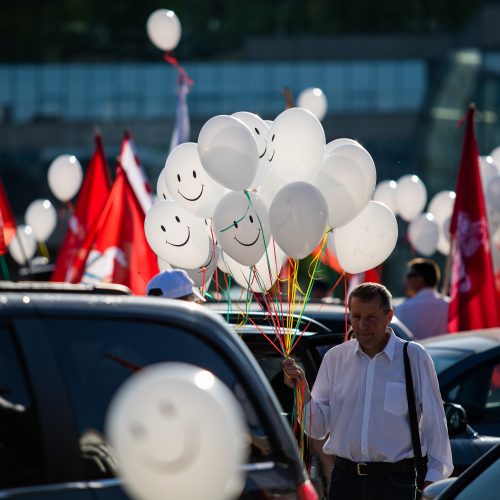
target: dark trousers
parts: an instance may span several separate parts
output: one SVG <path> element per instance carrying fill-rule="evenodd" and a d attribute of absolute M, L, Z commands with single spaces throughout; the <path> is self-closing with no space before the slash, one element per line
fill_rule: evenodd
<path fill-rule="evenodd" d="M 415 500 L 417 491 L 416 486 L 416 475 L 414 470 L 408 470 L 366 475 L 359 475 L 354 471 L 346 468 L 335 466 L 332 471 L 329 500 Z"/>

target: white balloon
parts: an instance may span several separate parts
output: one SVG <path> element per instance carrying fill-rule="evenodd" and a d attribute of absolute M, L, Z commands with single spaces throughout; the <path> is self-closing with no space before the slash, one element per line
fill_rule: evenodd
<path fill-rule="evenodd" d="M 371 156 L 364 148 L 346 144 L 337 148 L 327 157 L 323 160 L 313 182 L 321 191 L 328 204 L 329 214 L 329 227 L 341 227 L 358 215 L 372 197 L 376 182 L 376 172 L 375 165 Z"/>
<path fill-rule="evenodd" d="M 189 500 L 205 499 L 210 500 L 229 499 L 237 497 L 244 487 L 244 476 L 242 466 L 248 458 L 248 432 L 241 407 L 228 387 L 210 372 L 199 367 L 183 363 L 172 362 L 148 366 L 124 382 L 112 399 L 106 415 L 105 427 L 107 436 L 116 454 L 126 490 L 135 498 L 146 500 L 163 500 L 167 497 Z"/>
<path fill-rule="evenodd" d="M 500 168 L 500 145 L 492 150 L 489 156 L 491 157 L 493 162 L 497 167 L 498 168 Z"/>
<path fill-rule="evenodd" d="M 254 181 L 259 163 L 259 153 L 257 144 L 250 128 L 240 120 L 231 116 L 219 115 L 210 119 L 203 125 L 198 138 L 198 151 L 201 162 L 207 173 L 217 182 L 223 186 L 235 191 L 239 191 L 249 188 Z"/>
<path fill-rule="evenodd" d="M 272 234 L 275 240 L 285 253 L 294 259 L 300 260 L 308 256 L 321 241 L 325 233 L 328 222 L 328 205 L 317 186 L 301 181 L 286 184 L 276 193 L 269 210 L 269 220 Z"/>
<path fill-rule="evenodd" d="M 268 209 L 262 200 L 255 193 L 228 192 L 220 201 L 216 208 L 212 222 L 216 238 L 223 250 L 239 263 L 249 266 L 257 263 L 265 252 L 266 247 L 269 243 L 271 234 L 269 226 Z"/>
<path fill-rule="evenodd" d="M 452 214 L 456 196 L 455 192 L 446 190 L 437 193 L 433 197 L 429 203 L 428 207 L 428 211 L 433 215 L 435 219 L 438 224 L 442 222 L 446 219 Z"/>
<path fill-rule="evenodd" d="M 254 266 L 246 266 L 239 263 L 226 254 L 222 255 L 223 265 L 226 270 L 225 272 L 231 274 L 236 282 L 245 289 L 249 288 L 253 293 L 262 293 L 270 289 L 277 280 L 285 254 L 271 238 L 271 242 L 268 247 L 267 251 Z"/>
<path fill-rule="evenodd" d="M 403 220 L 409 222 L 416 218 L 424 209 L 427 199 L 427 191 L 425 185 L 417 175 L 406 175 L 397 180 L 396 201 L 397 211 Z"/>
<path fill-rule="evenodd" d="M 327 111 L 328 105 L 327 99 L 323 91 L 319 88 L 307 88 L 301 91 L 297 99 L 297 105 L 298 107 L 306 109 L 311 112 L 321 121 L 325 116 Z"/>
<path fill-rule="evenodd" d="M 345 272 L 356 274 L 376 267 L 389 257 L 397 243 L 398 229 L 396 218 L 389 208 L 383 204 L 375 201 L 370 201 L 360 214 L 347 224 L 333 231 L 335 252 L 340 265 Z"/>
<path fill-rule="evenodd" d="M 436 247 L 437 251 L 444 255 L 448 255 L 450 251 L 451 246 L 450 241 L 449 228 L 450 222 L 450 218 L 440 224 L 439 229 L 439 236 L 438 241 Z"/>
<path fill-rule="evenodd" d="M 257 115 L 244 111 L 232 113 L 232 116 L 240 120 L 248 126 L 252 133 L 257 143 L 259 160 L 256 176 L 251 184 L 250 188 L 257 188 L 262 185 L 269 174 L 271 170 L 269 163 L 266 157 L 267 147 L 267 136 L 269 128 L 269 125 Z"/>
<path fill-rule="evenodd" d="M 158 177 L 156 189 L 157 199 L 157 201 L 161 201 L 174 200 L 168 191 L 165 180 L 165 168 L 163 168 Z"/>
<path fill-rule="evenodd" d="M 256 192 L 257 194 L 262 200 L 266 205 L 268 209 L 275 195 L 285 184 L 283 180 L 273 174 L 272 170 L 271 173 L 267 177 L 265 183 L 258 188 Z"/>
<path fill-rule="evenodd" d="M 227 274 L 231 274 L 230 270 L 229 269 L 226 264 L 226 260 L 229 259 L 233 260 L 235 263 L 234 259 L 231 259 L 225 252 L 221 251 L 220 252 L 217 264 L 217 266 L 223 273 Z M 237 263 L 240 265 L 242 264 Z"/>
<path fill-rule="evenodd" d="M 488 204 L 496 210 L 500 212 L 500 175 L 495 175 L 489 179 L 486 190 L 486 199 Z"/>
<path fill-rule="evenodd" d="M 340 146 L 347 145 L 352 145 L 356 146 L 363 147 L 358 141 L 348 138 L 338 138 L 326 144 L 325 148 L 324 157 L 325 157 L 332 153 L 334 149 L 335 149 Z"/>
<path fill-rule="evenodd" d="M 162 272 L 166 270 L 172 269 L 172 266 L 166 261 L 160 257 L 157 257 L 158 266 L 161 273 Z"/>
<path fill-rule="evenodd" d="M 83 178 L 83 174 L 81 165 L 75 156 L 71 155 L 61 155 L 54 159 L 48 168 L 48 183 L 52 192 L 57 199 L 63 202 L 70 200 L 78 191 L 81 185 Z"/>
<path fill-rule="evenodd" d="M 25 213 L 25 223 L 32 228 L 35 239 L 40 242 L 45 242 L 53 232 L 57 223 L 57 214 L 55 208 L 49 200 L 45 199 L 38 199 L 31 202 Z"/>
<path fill-rule="evenodd" d="M 173 11 L 166 9 L 158 9 L 149 15 L 146 26 L 148 36 L 151 42 L 159 49 L 165 51 L 170 51 L 176 48 L 180 40 L 182 31 L 180 22 L 177 16 Z"/>
<path fill-rule="evenodd" d="M 202 266 L 192 269 L 187 268 L 185 270 L 190 277 L 194 281 L 194 286 L 198 287 L 202 287 L 205 289 L 207 289 L 217 266 L 218 261 L 220 252 L 219 246 L 211 242 L 210 246 L 209 257 Z"/>
<path fill-rule="evenodd" d="M 274 121 L 268 132 L 267 143 L 267 158 L 270 163 L 273 173 L 287 183 L 300 180 L 306 181 L 310 180 L 320 165 L 323 156 L 326 143 L 325 134 L 322 126 L 318 119 L 310 112 L 302 108 L 290 108 L 281 113 Z"/>
<path fill-rule="evenodd" d="M 8 247 L 9 253 L 14 260 L 20 265 L 23 265 L 30 261 L 36 251 L 37 245 L 31 226 L 19 225 L 17 228 L 16 235 L 11 241 Z"/>
<path fill-rule="evenodd" d="M 500 172 L 492 157 L 490 156 L 479 156 L 480 175 L 483 188 L 483 193 L 487 193 L 487 187 L 491 179 L 496 175 L 500 174 Z"/>
<path fill-rule="evenodd" d="M 377 184 L 374 192 L 372 197 L 373 201 L 377 201 L 383 203 L 396 215 L 397 213 L 396 195 L 397 185 L 396 181 L 392 180 L 384 180 Z"/>
<path fill-rule="evenodd" d="M 420 215 L 415 219 L 411 221 L 408 227 L 408 239 L 413 248 L 419 253 L 425 256 L 431 256 L 436 250 L 439 237 L 439 228 L 438 224 L 431 213 L 427 212 Z"/>
<path fill-rule="evenodd" d="M 206 260 L 209 254 L 209 238 L 205 226 L 204 220 L 193 215 L 173 201 L 159 201 L 147 212 L 144 224 L 145 233 L 148 243 L 155 254 L 175 267 L 192 268 L 202 265 Z"/>
<path fill-rule="evenodd" d="M 215 207 L 225 192 L 225 188 L 211 178 L 206 172 L 201 163 L 198 153 L 197 144 L 190 142 L 186 142 L 175 147 L 170 153 L 167 158 L 165 166 L 165 180 L 168 191 L 176 202 L 188 211 L 197 216 L 205 218 L 212 217 Z"/>

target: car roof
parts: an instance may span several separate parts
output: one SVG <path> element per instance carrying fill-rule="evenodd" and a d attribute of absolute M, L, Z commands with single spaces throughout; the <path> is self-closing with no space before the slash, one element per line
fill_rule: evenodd
<path fill-rule="evenodd" d="M 320 302 L 307 302 L 301 322 L 302 326 L 312 321 L 310 328 L 314 328 L 319 332 L 330 333 L 335 331 L 328 322 L 333 320 L 342 324 L 342 331 L 345 331 L 345 320 L 346 310 L 345 306 L 338 303 Z M 258 312 L 262 313 L 261 306 L 256 302 L 217 302 L 205 303 L 204 307 L 220 312 L 229 312 L 231 314 L 239 314 L 243 317 L 246 313 L 250 314 L 254 314 Z M 395 330 L 399 337 L 409 340 L 415 339 L 412 333 L 395 315 L 390 325 Z M 320 324 L 322 328 L 316 327 L 315 324 Z M 335 330 L 341 331 L 336 327 Z M 232 320 L 228 322 L 236 322 Z"/>
<path fill-rule="evenodd" d="M 426 347 L 432 349 L 454 349 L 468 351 L 471 353 L 479 353 L 500 345 L 500 328 L 491 328 L 489 329 L 482 329 L 466 331 L 458 333 L 440 335 L 426 338 L 419 342 Z"/>
<path fill-rule="evenodd" d="M 321 322 L 307 316 L 298 314 L 273 314 L 261 311 L 251 311 L 246 312 L 242 310 L 221 310 L 215 311 L 219 314 L 229 323 L 240 326 L 249 325 L 269 326 L 282 331 L 289 330 L 300 320 L 300 325 L 299 330 L 313 330 L 322 333 L 331 333 L 331 330 Z"/>
<path fill-rule="evenodd" d="M 19 292 L 42 293 L 74 293 L 79 294 L 86 293 L 120 295 L 131 295 L 131 290 L 124 285 L 111 283 L 79 283 L 77 284 L 61 282 L 33 281 L 21 281 L 17 282 L 9 281 L 0 281 L 0 293 L 5 292 Z"/>

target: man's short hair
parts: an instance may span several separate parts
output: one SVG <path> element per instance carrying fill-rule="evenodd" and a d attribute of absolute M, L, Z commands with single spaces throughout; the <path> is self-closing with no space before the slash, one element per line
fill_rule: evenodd
<path fill-rule="evenodd" d="M 432 287 L 436 287 L 440 280 L 440 271 L 439 267 L 435 261 L 431 259 L 423 258 L 416 258 L 409 261 L 407 265 L 408 270 L 409 274 L 413 272 L 422 277 L 424 282 L 426 286 Z"/>
<path fill-rule="evenodd" d="M 380 298 L 381 306 L 385 313 L 389 313 L 392 309 L 392 296 L 388 289 L 382 284 L 371 282 L 365 282 L 355 287 L 350 294 L 348 300 L 349 310 L 351 305 L 351 299 L 355 297 L 359 298 L 363 302 L 372 300 L 377 297 Z"/>

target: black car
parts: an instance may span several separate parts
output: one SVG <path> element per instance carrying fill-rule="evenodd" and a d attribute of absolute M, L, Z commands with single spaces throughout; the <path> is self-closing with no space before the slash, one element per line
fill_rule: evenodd
<path fill-rule="evenodd" d="M 499 497 L 498 492 L 498 488 L 500 473 L 500 443 L 486 453 L 462 474 L 457 478 L 452 478 L 434 483 L 425 489 L 422 496 L 423 500 L 479 499 L 484 500 L 495 500 Z"/>
<path fill-rule="evenodd" d="M 239 396 L 252 438 L 251 458 L 244 466 L 248 478 L 241 499 L 268 498 L 316 499 L 316 493 L 310 483 L 296 445 L 271 389 L 260 368 L 244 344 L 220 317 L 190 303 L 165 299 L 131 297 L 120 295 L 54 293 L 47 291 L 0 292 L 0 461 L 2 468 L 0 479 L 0 498 L 30 496 L 43 499 L 62 498 L 127 499 L 115 475 L 116 469 L 103 434 L 105 416 L 110 400 L 119 386 L 136 371 L 150 364 L 168 361 L 186 362 L 211 371 Z"/>
<path fill-rule="evenodd" d="M 452 334 L 442 335 L 425 339 L 422 343 L 426 348 L 433 359 L 437 371 L 440 388 L 444 400 L 459 404 L 465 408 L 469 422 L 479 433 L 495 436 L 500 436 L 500 327 Z"/>
<path fill-rule="evenodd" d="M 334 333 L 339 339 L 338 343 L 344 341 L 349 319 L 349 313 L 344 306 L 337 304 L 311 302 L 306 305 L 302 314 L 296 313 L 292 314 L 282 313 L 278 309 L 270 312 L 263 310 L 257 302 L 246 303 L 238 302 L 227 303 L 223 302 L 209 302 L 203 306 L 221 314 L 229 323 L 238 324 L 252 324 L 252 322 L 272 326 L 277 324 L 281 327 L 295 327 L 298 323 L 301 330 L 312 328 L 319 333 Z M 398 337 L 404 340 L 414 340 L 412 333 L 397 317 L 393 317 L 390 326 Z"/>

